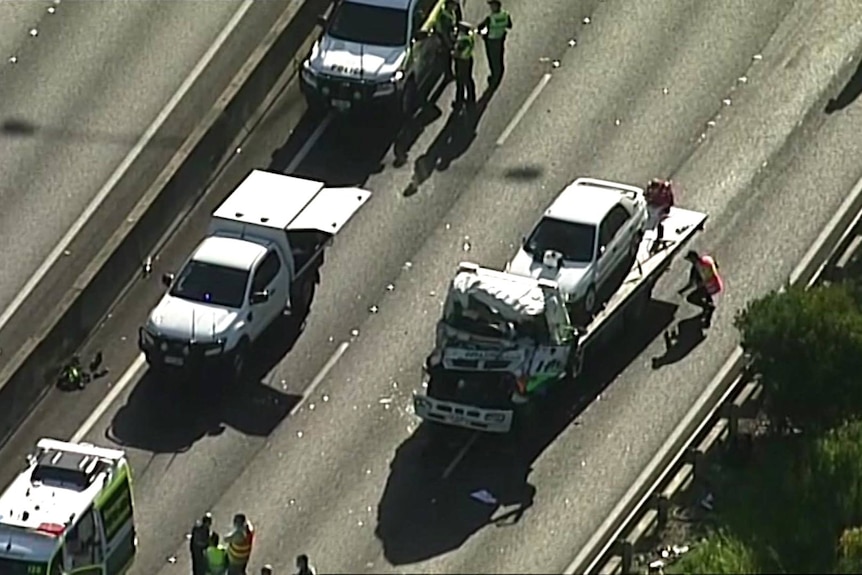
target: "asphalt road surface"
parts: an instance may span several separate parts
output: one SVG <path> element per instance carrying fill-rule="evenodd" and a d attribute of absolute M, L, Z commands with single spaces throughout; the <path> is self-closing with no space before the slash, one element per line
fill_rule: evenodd
<path fill-rule="evenodd" d="M 199 211 L 161 255 L 152 278 L 138 284 L 90 343 L 87 354 L 101 348 L 112 372 L 79 394 L 53 393 L 3 451 L 3 461 L 17 461 L 39 435 L 72 436 L 111 386 L 126 384 L 116 401 L 97 410 L 80 435 L 95 443 L 125 446 L 135 469 L 141 551 L 134 573 L 188 573 L 185 533 L 196 516 L 211 509 L 222 533 L 237 510 L 247 513 L 258 528 L 252 568 L 271 562 L 278 572 L 291 572 L 294 554 L 307 552 L 321 572 L 561 572 L 723 363 L 736 341 L 731 315 L 750 298 L 780 285 L 862 173 L 851 151 L 861 146 L 862 111 L 856 99 L 862 80 L 855 72 L 862 13 L 852 2 L 604 2 L 512 2 L 510 6 L 515 22 L 504 85 L 490 100 L 476 129 L 449 115 L 450 86 L 439 101 L 439 117 L 428 113 L 424 128 L 398 137 L 399 167 L 384 123 L 332 123 L 323 131 L 310 119 L 288 138 L 284 130 L 302 110 L 295 88 L 288 90 Z M 688 273 L 680 262 L 659 285 L 644 327 L 587 361 L 587 373 L 540 418 L 544 426 L 518 440 L 478 438 L 462 433 L 430 435 L 409 412 L 411 391 L 417 389 L 446 286 L 459 260 L 470 259 L 493 267 L 504 264 L 518 240 L 567 181 L 585 175 L 636 182 L 671 173 L 684 186 L 680 205 L 709 212 L 708 227 L 695 244 L 718 257 L 728 285 L 712 328 L 703 336 L 690 332 L 686 319 L 697 313 L 674 294 Z M 340 184 L 362 184 L 375 195 L 328 251 L 308 318 L 273 334 L 257 360 L 259 384 L 246 394 L 220 400 L 208 390 L 143 374 L 120 378 L 136 356 L 136 329 L 161 292 L 156 275 L 176 267 L 202 235 L 207 214 L 250 168 L 265 166 L 292 170 Z M 682 346 L 666 353 L 659 334 L 677 321 L 685 335 Z M 474 490 L 486 489 L 498 500 L 493 506 L 470 499 Z M 484 89 L 485 59 L 478 59 L 479 92 Z M 7 463 L 0 471 L 4 484 L 15 470 Z"/>
<path fill-rule="evenodd" d="M 0 309 L 5 309 L 104 186 L 190 74 L 243 3 L 239 0 L 187 0 L 180 2 L 165 0 L 115 0 L 108 2 L 13 0 L 0 2 L 0 156 L 0 242 L 4 246 L 0 256 Z M 211 104 L 204 98 L 182 118 L 173 118 L 177 129 L 146 147 L 170 157 L 191 129 L 184 121 L 197 122 Z M 220 78 L 226 85 L 233 73 L 229 57 L 213 64 L 224 68 Z M 247 35 L 251 43 L 260 38 L 258 31 Z"/>

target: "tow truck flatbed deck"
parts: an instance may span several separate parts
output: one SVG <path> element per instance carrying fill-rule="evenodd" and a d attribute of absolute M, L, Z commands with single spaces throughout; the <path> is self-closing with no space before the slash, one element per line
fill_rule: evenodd
<path fill-rule="evenodd" d="M 602 308 L 585 327 L 579 342 L 579 349 L 584 350 L 594 338 L 600 334 L 609 319 L 642 288 L 651 286 L 669 266 L 675 257 L 695 234 L 701 230 L 708 216 L 701 212 L 673 207 L 664 223 L 664 235 L 660 245 L 656 245 L 657 232 L 655 228 L 646 230 L 637 254 L 636 260 L 618 288 L 610 297 Z"/>

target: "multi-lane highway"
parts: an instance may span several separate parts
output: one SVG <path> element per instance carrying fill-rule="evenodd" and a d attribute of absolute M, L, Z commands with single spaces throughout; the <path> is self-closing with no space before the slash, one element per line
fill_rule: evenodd
<path fill-rule="evenodd" d="M 3 451 L 3 461 L 15 461 L 39 435 L 58 435 L 126 447 L 136 472 L 141 553 L 134 573 L 185 573 L 189 569 L 184 536 L 194 517 L 211 508 L 222 531 L 235 511 L 245 511 L 258 526 L 253 566 L 268 562 L 287 572 L 296 553 L 307 552 L 322 572 L 560 572 L 597 526 L 736 345 L 731 312 L 752 297 L 781 283 L 861 173 L 849 151 L 861 144 L 862 112 L 854 102 L 828 116 L 822 110 L 856 68 L 862 13 L 852 2 L 645 1 L 637 2 L 510 1 L 515 24 L 503 88 L 488 101 L 477 127 L 449 119 L 450 86 L 420 127 L 398 137 L 395 154 L 384 124 L 304 121 L 289 139 L 285 131 L 302 109 L 295 86 L 287 91 L 204 203 L 162 253 L 153 278 L 137 284 L 89 344 L 88 354 L 101 348 L 113 373 L 81 394 L 52 394 Z M 680 204 L 710 213 L 708 227 L 696 243 L 716 255 L 727 279 L 727 293 L 707 337 L 664 355 L 660 330 L 695 313 L 674 294 L 686 271 L 678 265 L 658 287 L 648 322 L 593 361 L 575 393 L 562 398 L 534 432 L 516 442 L 450 434 L 433 443 L 409 412 L 410 392 L 418 386 L 446 285 L 458 260 L 469 259 L 493 266 L 504 263 L 519 238 L 563 185 L 580 174 L 637 182 L 670 172 L 684 185 Z M 161 292 L 156 275 L 175 267 L 202 235 L 208 213 L 249 169 L 265 165 L 341 184 L 363 184 L 375 194 L 327 255 L 310 314 L 302 327 L 274 334 L 257 370 L 260 383 L 244 395 L 218 400 L 205 389 L 154 379 L 141 368 L 122 374 L 136 359 L 135 330 Z M 488 489 L 499 502 L 491 506 L 469 498 L 474 489 Z M 479 92 L 484 89 L 485 63 L 478 59 Z M 117 388 L 115 401 L 99 404 L 106 391 Z M 7 482 L 15 468 L 0 467 L 0 482 Z M 468 2 L 468 15 L 474 19 L 482 7 Z"/>
<path fill-rule="evenodd" d="M 18 295 L 30 292 L 33 274 L 44 275 L 46 259 L 62 258 L 69 239 L 68 230 L 80 231 L 85 224 L 96 226 L 104 224 L 87 220 L 135 161 L 145 162 L 152 180 L 200 119 L 259 40 L 262 29 L 284 8 L 285 2 L 274 2 L 252 9 L 242 0 L 135 1 L 123 0 L 96 3 L 71 0 L 14 0 L 0 3 L 0 200 L 0 241 L 4 247 L 0 255 L 0 311 L 22 303 Z M 146 175 L 121 192 L 131 197 L 143 192 L 149 184 Z M 244 19 L 260 18 L 252 29 L 237 26 Z M 229 44 L 232 50 L 225 53 L 211 48 Z M 0 312 L 0 328 L 12 313 Z M 168 129 L 154 130 L 166 120 L 171 120 Z"/>

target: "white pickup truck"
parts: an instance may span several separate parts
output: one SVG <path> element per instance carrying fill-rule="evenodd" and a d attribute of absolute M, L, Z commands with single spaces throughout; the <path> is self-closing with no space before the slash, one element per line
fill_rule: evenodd
<path fill-rule="evenodd" d="M 145 325 L 139 329 L 139 346 L 151 367 L 197 369 L 214 365 L 234 381 L 241 379 L 250 347 L 270 325 L 287 313 L 308 305 L 314 283 L 314 274 L 307 274 L 334 236 L 367 201 L 372 193 L 356 188 L 328 188 L 320 182 L 254 169 L 212 215 L 207 234 L 176 274 L 166 273 L 162 279 L 168 290 L 150 314 Z"/>

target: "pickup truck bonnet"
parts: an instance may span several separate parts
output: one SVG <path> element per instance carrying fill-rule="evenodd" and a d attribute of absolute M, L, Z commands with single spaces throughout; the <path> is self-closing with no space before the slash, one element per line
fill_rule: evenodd
<path fill-rule="evenodd" d="M 341 229 L 368 200 L 371 196 L 371 192 L 359 188 L 345 187 L 343 188 L 322 188 L 302 209 L 287 226 L 287 231 L 315 230 L 334 235 L 338 233 Z"/>
<path fill-rule="evenodd" d="M 202 303 L 185 300 L 166 294 L 156 308 L 151 312 L 150 319 L 151 326 L 162 336 L 189 341 L 207 342 L 212 341 L 228 330 L 237 317 L 236 311 Z"/>

